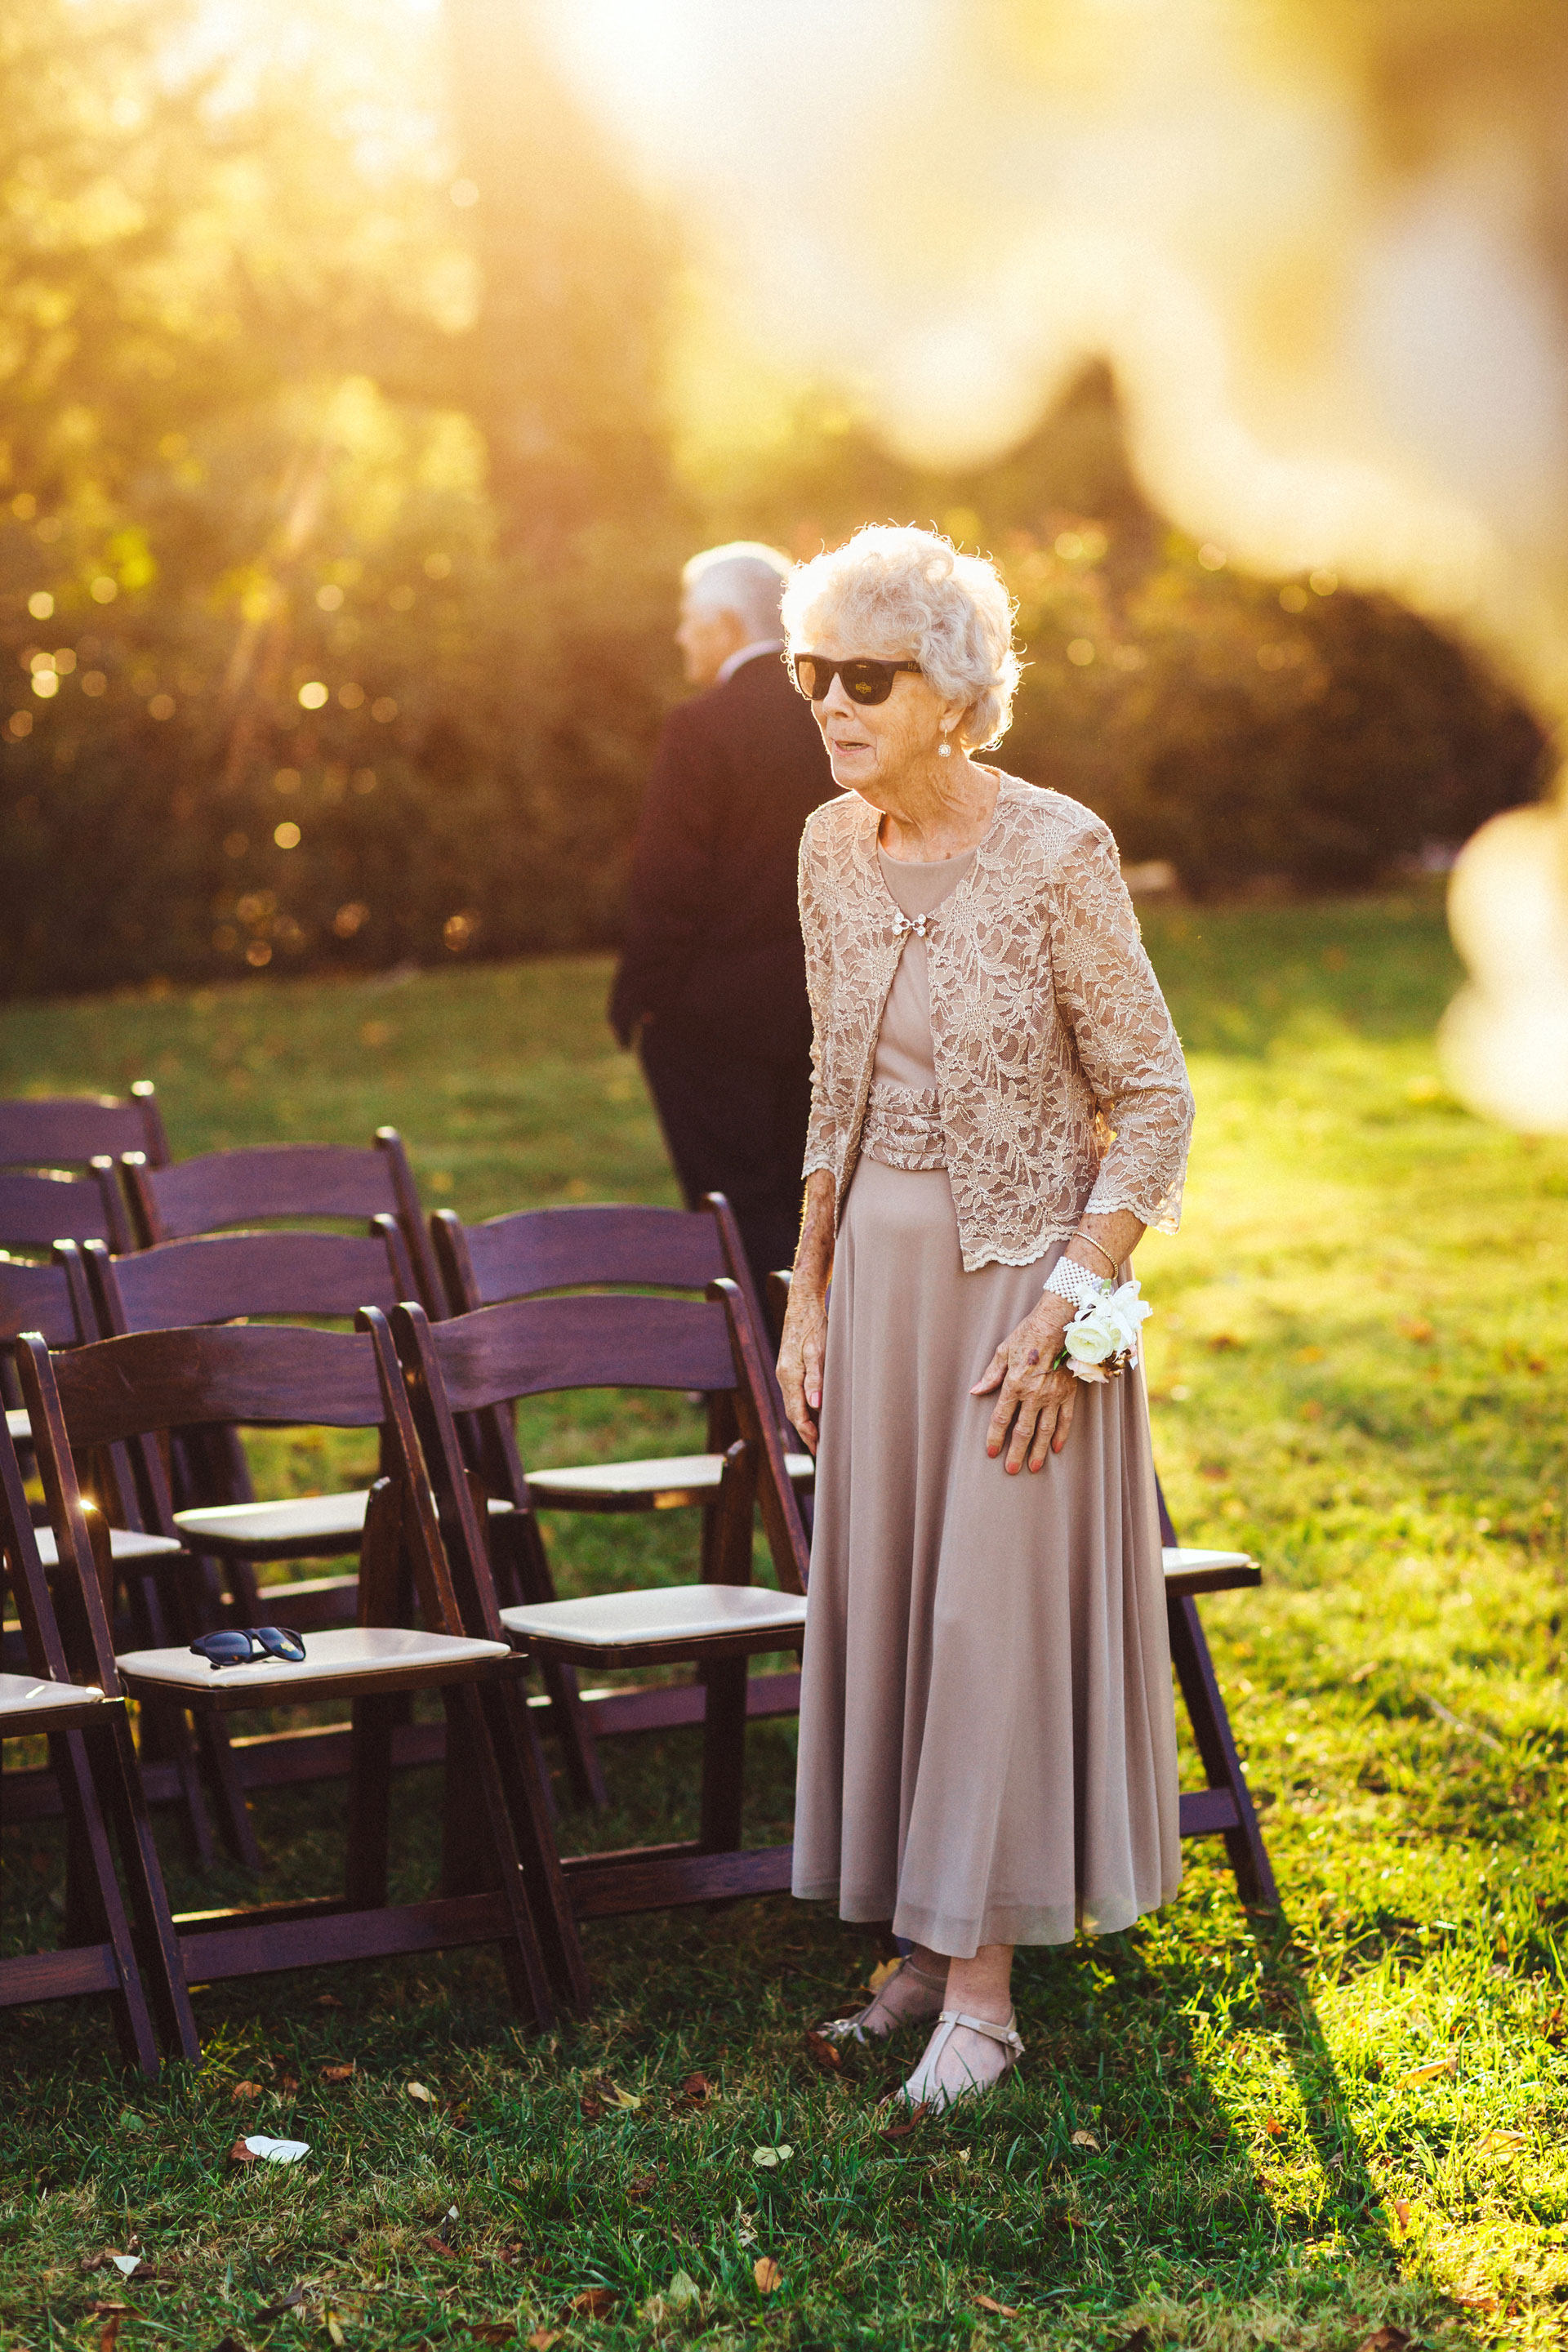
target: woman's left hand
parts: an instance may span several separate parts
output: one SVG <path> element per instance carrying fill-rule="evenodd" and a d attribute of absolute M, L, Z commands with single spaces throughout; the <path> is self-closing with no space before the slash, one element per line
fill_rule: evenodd
<path fill-rule="evenodd" d="M 1062 1335 L 1075 1310 L 1069 1302 L 1047 1293 L 1039 1305 L 996 1349 L 984 1375 L 970 1391 L 975 1397 L 999 1391 L 987 1431 L 987 1453 L 995 1459 L 1006 1445 L 1005 1471 L 1016 1475 L 1026 1466 L 1037 1473 L 1043 1468 L 1050 1453 L 1060 1453 L 1073 1421 L 1078 1383 L 1070 1370 L 1051 1369 L 1061 1351 Z"/>

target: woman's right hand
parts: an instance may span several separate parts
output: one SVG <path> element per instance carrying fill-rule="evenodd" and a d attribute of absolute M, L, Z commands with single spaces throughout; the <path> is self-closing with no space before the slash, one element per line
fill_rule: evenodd
<path fill-rule="evenodd" d="M 815 1457 L 819 1438 L 816 1415 L 820 1412 L 826 1354 L 827 1314 L 825 1293 L 796 1273 L 791 1285 L 777 1367 L 778 1377 L 788 1419 L 809 1453 Z"/>

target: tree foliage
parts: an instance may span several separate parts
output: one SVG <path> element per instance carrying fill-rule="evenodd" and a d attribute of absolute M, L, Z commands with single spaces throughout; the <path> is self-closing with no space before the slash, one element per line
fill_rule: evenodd
<path fill-rule="evenodd" d="M 0 988 L 30 991 L 340 961 L 350 968 L 612 939 L 636 802 L 654 731 L 679 683 L 668 640 L 679 561 L 703 540 L 762 534 L 806 551 L 870 516 L 928 517 L 1001 557 L 1017 595 L 1030 660 L 1008 762 L 1104 810 L 1131 857 L 1170 857 L 1195 890 L 1279 874 L 1314 887 L 1356 881 L 1534 788 L 1542 740 L 1528 714 L 1468 656 L 1394 607 L 1209 568 L 1150 515 L 1127 471 L 1111 387 L 1094 375 L 1005 462 L 958 476 L 913 473 L 853 420 L 816 401 L 763 457 L 683 471 L 664 389 L 680 255 L 674 236 L 544 70 L 517 0 L 448 0 L 445 20 L 406 18 L 396 38 L 367 0 L 13 0 L 0 21 Z"/>

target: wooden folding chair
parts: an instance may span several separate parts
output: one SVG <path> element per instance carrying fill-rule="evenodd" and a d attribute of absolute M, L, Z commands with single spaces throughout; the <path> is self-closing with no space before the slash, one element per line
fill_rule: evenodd
<path fill-rule="evenodd" d="M 154 1168 L 166 1164 L 170 1153 L 153 1085 L 149 1080 L 134 1082 L 127 1097 L 80 1096 L 0 1100 L 0 1167 L 39 1170 L 84 1169 L 100 1155 L 113 1158 L 129 1151 L 140 1151 Z"/>
<path fill-rule="evenodd" d="M 1181 1794 L 1180 1827 L 1183 1837 L 1222 1834 L 1241 1901 L 1261 1908 L 1278 1909 L 1279 1895 L 1196 1605 L 1197 1594 L 1260 1586 L 1262 1570 L 1246 1553 L 1179 1547 L 1160 1483 L 1155 1479 L 1162 1532 L 1171 1656 L 1205 1776 L 1205 1789 Z"/>
<path fill-rule="evenodd" d="M 159 1169 L 135 1151 L 120 1160 L 138 1246 L 288 1221 L 293 1224 L 348 1222 L 363 1231 L 368 1220 L 381 1213 L 395 1219 L 416 1282 L 415 1297 L 437 1312 L 440 1290 L 416 1190 L 402 1139 L 395 1129 L 378 1128 L 373 1148 L 319 1145 L 258 1146 L 209 1153 Z"/>
<path fill-rule="evenodd" d="M 47 1478 L 52 1524 L 35 1530 L 14 1441 L 0 1431 L 0 1549 L 20 1620 L 21 1671 L 0 1671 L 0 1739 L 45 1735 L 68 1825 L 68 1903 L 60 1948 L 0 1959 L 0 2008 L 95 1992 L 107 1995 L 122 2058 L 149 2077 L 159 2072 L 159 2042 L 178 2056 L 196 2058 L 198 2044 L 130 1734 L 100 1581 L 112 1577 L 102 1521 L 73 1484 Z M 129 1913 L 116 1869 L 116 1843 L 130 1895 Z"/>
<path fill-rule="evenodd" d="M 430 1223 L 449 1313 L 569 1290 L 676 1291 L 702 1296 L 712 1279 L 731 1279 L 739 1293 L 738 1307 L 758 1335 L 757 1356 L 775 1421 L 789 1437 L 745 1252 L 728 1201 L 710 1193 L 697 1212 L 630 1204 L 584 1205 L 518 1213 L 467 1226 L 451 1212 L 437 1212 Z M 526 1488 L 533 1509 L 619 1514 L 693 1507 L 702 1510 L 705 1560 L 718 1538 L 717 1503 L 726 1452 L 738 1432 L 731 1396 L 723 1390 L 706 1398 L 708 1446 L 704 1454 L 529 1471 Z M 702 1693 L 690 1685 L 580 1696 L 565 1664 L 551 1661 L 550 1689 L 575 1794 L 604 1802 L 604 1783 L 595 1743 L 598 1736 L 663 1727 L 700 1718 Z M 496 1559 L 504 1599 L 548 1602 L 555 1593 L 533 1512 L 524 1509 L 495 1533 L 507 1541 Z M 520 1504 L 524 1492 L 510 1410 L 478 1416 L 458 1433 L 489 1492 Z M 748 1711 L 753 1717 L 793 1713 L 798 1708 L 798 1673 L 757 1676 L 748 1685 Z M 797 1493 L 809 1492 L 816 1470 L 809 1454 L 789 1450 L 786 1468 Z"/>
<path fill-rule="evenodd" d="M 121 1681 L 132 1698 L 170 1700 L 197 1717 L 349 1698 L 353 1723 L 344 1895 L 174 1918 L 179 1956 L 187 1983 L 481 1942 L 500 1943 L 516 2001 L 544 2024 L 552 2008 L 530 1900 L 549 1918 L 552 1890 L 525 1878 L 553 1868 L 552 1853 L 537 1843 L 533 1804 L 519 1802 L 518 1659 L 500 1639 L 472 1636 L 462 1622 L 386 1322 L 369 1308 L 353 1335 L 294 1327 L 232 1326 L 120 1336 L 56 1356 L 37 1339 L 23 1339 L 18 1369 L 58 1524 L 79 1507 L 78 1463 L 100 1449 L 141 1443 L 143 1468 L 155 1475 L 157 1437 L 209 1423 L 375 1429 L 387 1469 L 373 1488 L 360 1549 L 360 1607 L 357 1625 L 308 1634 L 301 1664 L 268 1659 L 217 1672 L 184 1646 L 125 1653 L 117 1662 Z M 481 1842 L 485 1895 L 388 1905 L 389 1727 L 398 1701 L 421 1690 L 439 1690 L 470 1777 L 464 1790 L 466 1832 Z M 417 1596 L 421 1624 L 410 1625 L 399 1600 L 405 1562 Z"/>
<path fill-rule="evenodd" d="M 747 1663 L 755 1653 L 799 1648 L 804 1633 L 806 1545 L 752 1323 L 736 1284 L 715 1281 L 705 1302 L 605 1295 L 514 1302 L 432 1325 L 415 1305 L 398 1309 L 393 1322 L 456 1580 L 473 1626 L 503 1626 L 534 1659 L 614 1671 L 692 1663 L 701 1675 L 703 1738 L 700 1832 L 695 1842 L 563 1859 L 560 1868 L 570 1916 L 552 1929 L 575 1954 L 574 1923 L 582 1918 L 786 1889 L 792 1849 L 741 1849 Z M 699 1390 L 731 1399 L 740 1433 L 724 1455 L 718 1507 L 721 1530 L 700 1585 L 496 1606 L 486 1544 L 457 1423 L 523 1397 L 579 1387 Z M 781 1589 L 764 1590 L 751 1583 L 753 1510 L 759 1504 Z"/>
<path fill-rule="evenodd" d="M 163 1244 L 118 1260 L 92 1244 L 80 1255 L 89 1275 L 98 1337 L 261 1318 L 352 1321 L 363 1305 L 386 1310 L 416 1292 L 397 1220 L 381 1217 L 373 1237 L 287 1231 L 212 1235 Z M 364 1489 L 258 1501 L 238 1432 L 184 1432 L 171 1450 L 173 1511 L 169 1528 L 208 1569 L 208 1606 L 197 1591 L 190 1632 L 228 1622 L 255 1623 L 259 1610 L 304 1632 L 356 1622 L 357 1577 L 343 1573 L 258 1585 L 257 1567 L 340 1558 L 359 1546 L 369 1496 Z M 243 1851 L 249 1831 L 226 1816 L 247 1790 L 340 1776 L 349 1769 L 349 1727 L 331 1724 L 281 1735 L 257 1735 L 233 1744 L 232 1800 L 226 1811 L 226 1843 Z M 443 1761 L 444 1726 L 407 1721 L 394 1726 L 394 1763 L 399 1768 Z M 209 1740 L 224 1738 L 221 1723 L 205 1727 Z M 510 1506 L 497 1500 L 491 1514 L 507 1514 Z"/>
<path fill-rule="evenodd" d="M 0 1257 L 0 1345 L 8 1358 L 22 1332 L 39 1332 L 52 1349 L 70 1347 L 99 1335 L 83 1264 L 74 1244 L 65 1244 L 52 1264 L 37 1264 Z M 198 1865 L 210 1863 L 216 1851 L 198 1767 L 183 1718 L 155 1714 L 144 1729 L 145 1781 L 151 1800 L 178 1805 L 188 1850 Z M 144 1640 L 162 1641 L 167 1626 L 164 1580 L 184 1559 L 178 1537 L 111 1524 L 108 1528 L 112 1567 L 126 1593 L 132 1624 Z M 5 1804 L 15 1819 L 48 1818 L 60 1812 L 64 1798 L 53 1769 L 42 1766 L 8 1774 Z M 19 1407 L 6 1412 L 7 1433 L 30 1465 L 30 1429 L 26 1412 Z M 56 1567 L 54 1531 L 47 1523 L 35 1525 L 35 1542 L 47 1570 Z M 20 1626 L 4 1634 L 4 1664 L 19 1667 L 27 1662 Z M 94 1489 L 119 1490 L 112 1475 L 93 1481 Z"/>

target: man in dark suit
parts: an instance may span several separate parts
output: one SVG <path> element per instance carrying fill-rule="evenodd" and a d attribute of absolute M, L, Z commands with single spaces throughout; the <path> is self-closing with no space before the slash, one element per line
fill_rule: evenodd
<path fill-rule="evenodd" d="M 625 949 L 610 1001 L 610 1021 L 619 1041 L 638 1049 L 678 1176 L 689 1204 L 711 1189 L 730 1197 L 759 1286 L 769 1270 L 792 1264 L 798 1230 L 810 1085 L 810 1019 L 796 906 L 796 857 L 805 816 L 836 792 L 817 726 L 784 667 L 778 605 L 788 559 L 756 542 L 735 542 L 698 555 L 684 570 L 679 643 L 689 683 L 704 689 L 669 715 L 659 740 L 640 816 L 634 856 Z"/>

